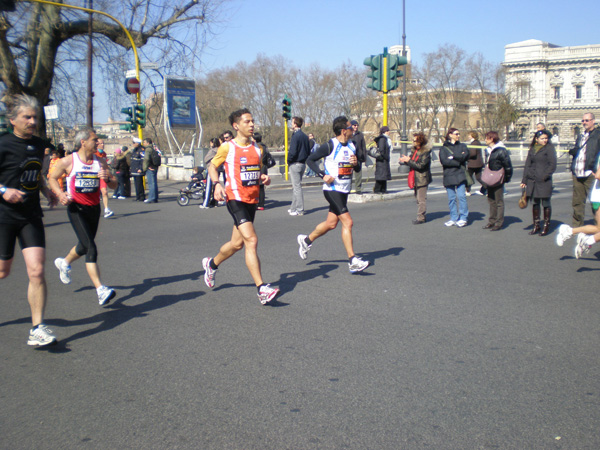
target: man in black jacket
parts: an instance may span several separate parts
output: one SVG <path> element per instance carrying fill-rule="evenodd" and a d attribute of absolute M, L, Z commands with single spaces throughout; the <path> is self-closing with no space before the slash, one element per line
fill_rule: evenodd
<path fill-rule="evenodd" d="M 582 122 L 584 129 L 584 133 L 578 137 L 576 144 L 569 152 L 573 157 L 571 168 L 573 175 L 573 194 L 572 198 L 573 214 L 573 227 L 578 227 L 583 226 L 585 215 L 585 203 L 594 182 L 594 168 L 600 146 L 600 131 L 595 126 L 595 116 L 591 113 L 585 113 Z"/>
<path fill-rule="evenodd" d="M 291 206 L 287 213 L 293 216 L 304 215 L 304 208 L 302 186 L 301 184 L 306 165 L 306 160 L 310 153 L 309 137 L 300 129 L 304 123 L 302 117 L 292 117 L 292 121 L 293 134 L 291 139 L 291 143 L 287 158 L 288 168 L 293 190 L 292 201 Z"/>
<path fill-rule="evenodd" d="M 353 186 L 351 192 L 354 192 L 359 195 L 362 195 L 362 165 L 366 160 L 366 145 L 363 133 L 358 130 L 359 123 L 355 120 L 351 121 L 353 132 L 352 140 L 356 149 L 356 154 L 358 162 L 358 169 L 355 169 L 353 176 Z"/>

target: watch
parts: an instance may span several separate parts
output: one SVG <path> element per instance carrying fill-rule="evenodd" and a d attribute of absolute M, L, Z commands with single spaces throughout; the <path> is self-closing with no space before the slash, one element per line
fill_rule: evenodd
<path fill-rule="evenodd" d="M 2 186 L 1 188 L 0 186 L 0 195 L 4 195 L 7 190 L 7 187 L 6 186 Z"/>

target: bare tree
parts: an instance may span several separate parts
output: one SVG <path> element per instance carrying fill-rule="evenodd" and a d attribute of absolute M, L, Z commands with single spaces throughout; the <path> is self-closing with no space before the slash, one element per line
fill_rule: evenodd
<path fill-rule="evenodd" d="M 6 87 L 5 97 L 16 94 L 25 93 L 36 97 L 42 105 L 47 105 L 52 91 L 59 99 L 61 94 L 70 95 L 69 87 L 77 88 L 76 78 L 84 55 L 79 48 L 83 41 L 79 38 L 87 33 L 87 13 L 40 3 L 18 2 L 16 12 L 0 13 L 0 77 Z M 143 48 L 166 68 L 185 67 L 189 70 L 211 31 L 211 27 L 225 11 L 220 7 L 228 0 L 174 0 L 167 2 L 157 2 L 150 0 L 123 0 L 119 2 L 100 0 L 94 6 L 116 17 L 125 25 L 138 48 Z M 124 56 L 131 57 L 126 51 L 131 48 L 131 44 L 121 27 L 104 16 L 94 15 L 93 33 L 105 40 L 99 47 L 110 50 L 104 54 L 104 67 L 125 67 Z M 45 125 L 42 119 L 38 128 L 38 134 L 45 137 Z M 57 88 L 53 90 L 54 82 L 60 82 Z M 62 72 L 62 76 L 56 77 L 56 72 Z M 78 114 L 76 105 L 73 110 Z"/>

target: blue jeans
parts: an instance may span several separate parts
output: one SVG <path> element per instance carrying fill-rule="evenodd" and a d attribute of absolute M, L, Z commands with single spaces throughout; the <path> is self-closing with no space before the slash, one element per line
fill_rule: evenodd
<path fill-rule="evenodd" d="M 450 217 L 452 221 L 456 222 L 460 220 L 467 221 L 469 212 L 468 207 L 466 195 L 466 187 L 465 183 L 461 183 L 460 185 L 456 186 L 452 186 L 446 187 L 448 197 L 448 201 L 450 213 Z M 457 200 L 458 202 L 458 211 L 457 208 Z"/>
<path fill-rule="evenodd" d="M 289 173 L 292 185 L 293 192 L 292 196 L 291 211 L 303 212 L 304 208 L 303 195 L 301 181 L 306 167 L 305 163 L 292 163 L 289 167 Z"/>
<path fill-rule="evenodd" d="M 157 175 L 157 171 L 148 169 L 146 173 L 147 186 L 149 191 L 148 196 L 148 202 L 153 202 L 158 201 L 158 196 Z"/>

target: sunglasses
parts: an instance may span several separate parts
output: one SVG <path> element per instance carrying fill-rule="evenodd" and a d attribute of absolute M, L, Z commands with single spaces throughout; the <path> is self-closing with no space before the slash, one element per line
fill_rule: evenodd
<path fill-rule="evenodd" d="M 582 123 L 590 122 L 593 120 L 591 119 L 584 119 L 583 118 Z"/>

